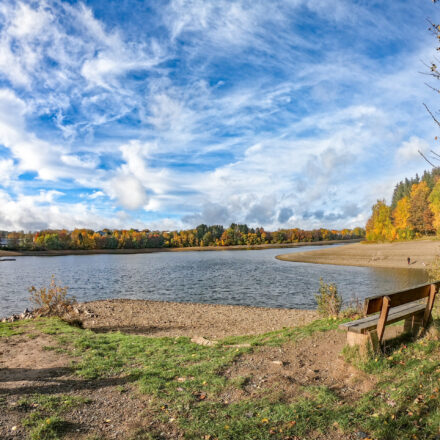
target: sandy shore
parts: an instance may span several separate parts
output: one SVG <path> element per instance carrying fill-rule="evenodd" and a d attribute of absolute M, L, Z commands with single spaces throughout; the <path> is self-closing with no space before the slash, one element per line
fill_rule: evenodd
<path fill-rule="evenodd" d="M 390 243 L 378 244 L 369 244 L 359 243 L 328 249 L 280 255 L 275 258 L 282 260 L 296 262 L 356 266 L 362 266 L 388 268 L 423 269 L 432 262 L 436 255 L 440 255 L 440 240 L 414 240 L 414 241 Z M 411 265 L 407 264 L 407 257 L 411 257 Z"/>
<path fill-rule="evenodd" d="M 144 253 L 167 252 L 209 251 L 247 250 L 255 250 L 285 248 L 291 248 L 309 246 L 319 246 L 339 244 L 343 244 L 359 242 L 359 239 L 351 240 L 334 240 L 314 242 L 289 243 L 275 244 L 266 244 L 249 246 L 245 245 L 227 246 L 218 247 L 218 246 L 195 247 L 175 248 L 157 248 L 135 249 L 104 249 L 82 250 L 60 250 L 38 251 L 12 251 L 0 250 L 0 257 L 35 256 L 52 256 L 75 255 L 108 254 L 133 254 Z"/>
<path fill-rule="evenodd" d="M 306 324 L 318 318 L 316 311 L 307 310 L 283 309 L 189 303 L 181 303 L 139 300 L 121 300 L 115 299 L 90 302 L 81 304 L 79 317 L 84 327 L 98 332 L 115 331 L 153 336 L 177 336 L 204 337 L 210 339 L 217 339 L 234 335 L 242 335 L 259 334 L 274 330 Z"/>

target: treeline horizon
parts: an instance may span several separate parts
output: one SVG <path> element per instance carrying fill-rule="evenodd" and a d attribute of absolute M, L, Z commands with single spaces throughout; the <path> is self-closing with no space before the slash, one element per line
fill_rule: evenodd
<path fill-rule="evenodd" d="M 410 240 L 426 236 L 440 235 L 440 168 L 438 167 L 423 173 L 422 177 L 416 176 L 410 179 L 406 178 L 395 186 L 392 197 L 391 204 L 387 205 L 385 199 L 379 200 L 372 206 L 372 214 L 366 225 L 366 241 L 381 241 Z"/>
<path fill-rule="evenodd" d="M 301 242 L 310 242 L 364 238 L 365 230 L 360 227 L 352 229 L 332 230 L 323 228 L 311 230 L 304 230 L 299 228 L 285 229 L 269 232 L 261 228 L 251 228 L 244 224 L 233 224 L 226 228 L 221 225 L 213 225 L 209 226 L 202 224 L 193 229 L 174 231 L 158 231 L 130 229 L 104 229 L 97 231 L 90 229 L 75 229 L 71 231 L 64 229 L 56 230 L 50 229 L 33 232 L 16 232 L 0 231 L 1 244 L 3 249 L 16 250 L 66 250 L 117 249 L 170 248 L 247 245 L 296 243 Z"/>

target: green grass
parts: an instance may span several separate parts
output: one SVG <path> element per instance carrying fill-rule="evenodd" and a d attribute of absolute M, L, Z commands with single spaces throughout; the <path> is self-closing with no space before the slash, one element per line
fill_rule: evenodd
<path fill-rule="evenodd" d="M 62 419 L 62 414 L 73 408 L 89 403 L 90 399 L 68 395 L 44 395 L 34 394 L 18 400 L 17 406 L 21 409 L 29 413 L 22 421 L 23 426 L 28 427 L 29 438 L 32 440 L 54 440 L 62 438 L 63 434 L 66 430 L 68 423 Z"/>
<path fill-rule="evenodd" d="M 221 397 L 226 390 L 244 388 L 247 378 L 241 377 L 230 379 L 222 373 L 240 357 L 263 346 L 276 346 L 305 339 L 316 333 L 335 329 L 342 321 L 330 320 L 319 320 L 303 327 L 281 330 L 260 335 L 224 338 L 217 346 L 207 347 L 194 344 L 187 338 L 154 338 L 118 333 L 98 334 L 69 325 L 57 319 L 39 319 L 29 328 L 27 323 L 0 324 L 0 336 L 13 338 L 17 334 L 42 332 L 52 336 L 54 341 L 47 349 L 60 351 L 70 355 L 73 362 L 72 371 L 85 380 L 102 380 L 116 378 L 134 384 L 140 392 L 151 396 L 149 410 L 157 423 L 169 424 L 171 419 L 187 439 L 262 439 L 309 438 L 314 435 L 332 432 L 334 437 L 364 432 L 371 438 L 383 440 L 399 439 L 435 440 L 440 434 L 440 343 L 438 338 L 424 338 L 414 341 L 402 338 L 389 346 L 385 354 L 375 354 L 361 361 L 355 349 L 344 349 L 346 360 L 377 379 L 377 384 L 373 391 L 364 394 L 354 401 L 345 400 L 334 391 L 322 386 L 299 387 L 298 396 L 288 398 L 275 388 L 259 397 L 242 399 L 226 403 Z M 62 438 L 64 429 L 63 414 L 70 409 L 86 402 L 66 396 L 28 396 L 19 403 L 30 411 L 22 423 L 28 427 L 30 438 L 34 440 Z M 160 429 L 150 428 L 146 429 L 139 428 L 133 439 L 160 438 Z M 119 385 L 118 390 L 125 393 L 124 385 Z M 233 346 L 247 343 L 250 347 Z M 439 326 L 439 319 L 433 325 Z"/>
<path fill-rule="evenodd" d="M 247 343 L 253 346 L 280 346 L 287 342 L 299 341 L 308 337 L 317 332 L 322 332 L 336 329 L 340 323 L 349 320 L 320 319 L 304 326 L 291 328 L 287 328 L 258 335 L 246 336 L 234 336 L 225 338 L 221 342 L 222 345 L 235 345 Z"/>

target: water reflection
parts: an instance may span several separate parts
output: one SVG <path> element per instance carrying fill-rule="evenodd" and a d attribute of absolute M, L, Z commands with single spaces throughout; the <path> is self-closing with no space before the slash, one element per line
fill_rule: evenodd
<path fill-rule="evenodd" d="M 367 296 L 401 289 L 425 282 L 426 276 L 425 271 L 397 269 L 380 269 L 284 262 L 274 258 L 284 250 L 276 249 L 253 251 L 190 252 L 125 255 L 99 255 L 52 257 L 21 257 L 14 261 L 0 264 L 0 316 L 18 312 L 29 306 L 27 288 L 32 285 L 40 286 L 47 285 L 53 273 L 61 284 L 69 286 L 71 294 L 81 301 L 111 298 L 128 298 L 188 302 L 216 303 L 288 308 L 315 308 L 314 296 L 318 289 L 320 276 L 326 281 L 336 283 L 345 301 L 349 301 L 354 295 L 361 299 Z M 288 249 L 288 252 L 304 251 L 309 248 Z"/>

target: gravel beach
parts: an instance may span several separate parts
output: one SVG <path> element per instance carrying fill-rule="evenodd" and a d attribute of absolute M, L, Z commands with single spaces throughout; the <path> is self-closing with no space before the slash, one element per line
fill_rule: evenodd
<path fill-rule="evenodd" d="M 88 310 L 80 314 L 80 318 L 84 327 L 98 332 L 115 331 L 119 330 L 126 333 L 140 334 L 152 336 L 177 336 L 202 337 L 210 339 L 218 339 L 229 336 L 259 334 L 287 327 L 292 327 L 309 323 L 318 318 L 316 311 L 307 310 L 283 309 L 238 306 L 167 302 L 140 300 L 103 300 L 82 304 L 79 310 Z"/>

